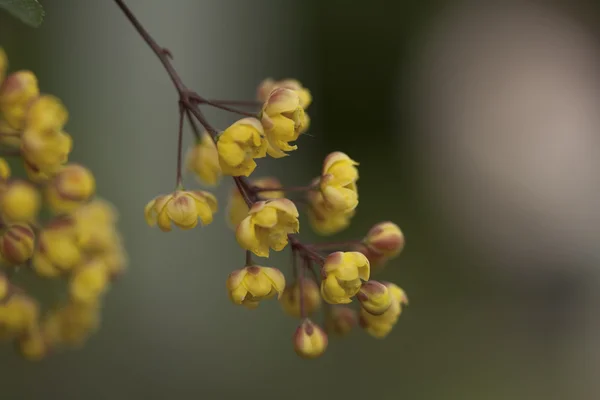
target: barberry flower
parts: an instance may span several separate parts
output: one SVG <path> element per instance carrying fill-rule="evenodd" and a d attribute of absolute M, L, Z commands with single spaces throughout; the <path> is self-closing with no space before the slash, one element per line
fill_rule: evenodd
<path fill-rule="evenodd" d="M 264 128 L 268 143 L 268 147 L 267 151 L 270 156 L 276 158 L 286 157 L 286 151 L 296 150 L 297 146 L 288 144 L 289 142 L 296 141 L 301 133 L 305 131 L 308 123 L 304 110 L 301 105 L 299 96 L 295 91 L 284 88 L 277 88 L 271 92 L 263 106 L 261 117 L 261 121 Z"/>
<path fill-rule="evenodd" d="M 345 336 L 358 324 L 358 317 L 356 311 L 351 308 L 344 306 L 332 306 L 326 317 L 325 324 L 326 332 L 339 336 Z"/>
<path fill-rule="evenodd" d="M 77 164 L 71 164 L 62 168 L 52 179 L 46 187 L 46 200 L 51 210 L 56 214 L 67 213 L 74 211 L 81 205 L 88 201 L 95 193 L 95 180 L 93 175 L 89 169 Z"/>
<path fill-rule="evenodd" d="M 301 294 L 299 281 L 287 286 L 279 300 L 283 310 L 289 315 L 297 318 L 301 317 Z M 321 303 L 321 298 L 318 285 L 313 280 L 305 278 L 301 278 L 303 287 L 302 286 L 304 310 L 308 316 L 318 309 Z"/>
<path fill-rule="evenodd" d="M 76 227 L 72 218 L 60 217 L 52 220 L 39 232 L 37 246 L 34 253 L 32 261 L 34 270 L 41 276 L 46 277 L 55 277 L 61 274 L 72 270 L 81 263 L 83 256 L 82 250 L 78 246 L 76 234 Z"/>
<path fill-rule="evenodd" d="M 7 161 L 3 158 L 0 158 L 0 181 L 5 181 L 9 178 L 11 174 L 11 170 L 9 165 Z"/>
<path fill-rule="evenodd" d="M 29 225 L 21 223 L 9 225 L 0 237 L 0 255 L 3 261 L 4 261 L 11 265 L 19 265 L 24 263 L 32 257 L 35 244 L 35 234 Z"/>
<path fill-rule="evenodd" d="M 188 191 L 178 190 L 171 194 L 158 196 L 149 202 L 145 208 L 145 216 L 147 223 L 151 226 L 157 224 L 161 230 L 166 232 L 172 230 L 171 222 L 180 228 L 186 230 L 196 227 L 199 219 L 203 225 L 207 225 L 211 223 L 213 219 L 213 215 L 218 209 L 216 198 L 211 193 L 203 191 Z"/>
<path fill-rule="evenodd" d="M 243 305 L 251 309 L 258 307 L 259 301 L 271 298 L 276 295 L 280 297 L 285 287 L 285 277 L 277 268 L 254 266 L 247 266 L 241 269 L 233 271 L 229 276 L 227 280 L 226 285 L 230 298 L 233 303 Z"/>
<path fill-rule="evenodd" d="M 326 350 L 328 343 L 328 337 L 324 330 L 319 326 L 313 323 L 310 319 L 306 318 L 295 331 L 293 338 L 294 350 L 300 357 L 310 359 L 316 358 L 322 355 Z"/>
<path fill-rule="evenodd" d="M 10 222 L 32 222 L 36 220 L 41 206 L 41 196 L 34 186 L 24 181 L 16 180 L 11 182 L 3 188 L 0 197 L 0 208 L 3 220 Z"/>
<path fill-rule="evenodd" d="M 10 337 L 13 336 L 17 336 L 30 329 L 32 329 L 36 326 L 39 314 L 39 308 L 35 302 L 29 296 L 22 294 L 13 294 L 0 305 L 0 326 L 2 329 L 3 333 Z"/>
<path fill-rule="evenodd" d="M 380 315 L 389 309 L 392 304 L 393 298 L 387 286 L 377 281 L 367 281 L 369 282 L 364 282 L 357 296 L 357 297 L 360 302 L 363 309 L 369 313 L 375 315 Z"/>
<path fill-rule="evenodd" d="M 396 285 L 391 283 L 383 283 L 387 286 L 392 299 L 392 305 L 382 314 L 378 315 L 374 315 L 368 312 L 363 308 L 360 312 L 359 322 L 364 329 L 372 336 L 376 338 L 383 338 L 387 336 L 397 322 L 402 310 L 402 306 L 408 304 L 408 299 L 404 291 Z"/>
<path fill-rule="evenodd" d="M 219 156 L 216 145 L 211 137 L 207 132 L 203 132 L 200 138 L 195 145 L 188 150 L 186 157 L 186 166 L 187 170 L 193 172 L 199 181 L 210 186 L 216 186 L 220 179 L 222 174 L 221 167 L 219 161 Z"/>
<path fill-rule="evenodd" d="M 329 236 L 340 232 L 349 226 L 352 218 L 355 214 L 355 210 L 345 211 L 339 211 L 329 208 L 323 197 L 323 194 L 319 191 L 311 191 L 308 196 L 309 203 L 309 207 L 307 211 L 310 225 L 315 232 L 323 236 Z"/>
<path fill-rule="evenodd" d="M 68 120 L 68 112 L 65 106 L 58 97 L 50 95 L 41 95 L 32 102 L 27 114 L 26 129 L 47 135 L 53 132 L 58 132 L 62 131 Z"/>
<path fill-rule="evenodd" d="M 276 200 L 260 201 L 255 203 L 249 211 L 247 216 L 239 225 L 236 231 L 236 238 L 241 247 L 252 252 L 258 256 L 263 257 L 269 257 L 269 248 L 279 252 L 284 249 L 288 243 L 288 234 L 297 233 L 299 230 L 299 213 L 294 203 L 287 199 L 274 199 Z"/>
<path fill-rule="evenodd" d="M 320 181 L 320 188 L 325 202 L 328 208 L 340 212 L 348 212 L 355 209 L 358 204 L 358 195 L 356 182 L 358 179 L 358 171 L 356 167 L 358 163 L 342 152 L 333 152 L 326 157 L 324 162 L 322 174 Z"/>
<path fill-rule="evenodd" d="M 85 251 L 96 252 L 111 251 L 118 247 L 119 237 L 116 227 L 117 214 L 113 207 L 105 201 L 96 199 L 86 204 L 81 206 L 72 214 L 75 226 L 78 247 Z"/>
<path fill-rule="evenodd" d="M 266 102 L 272 91 L 278 88 L 284 88 L 292 90 L 298 95 L 301 107 L 305 109 L 312 103 L 312 96 L 309 90 L 302 86 L 300 82 L 294 79 L 287 79 L 276 81 L 271 78 L 267 78 L 260 83 L 257 92 L 257 99 L 262 102 Z"/>
<path fill-rule="evenodd" d="M 105 264 L 99 259 L 92 259 L 82 266 L 77 268 L 74 272 L 70 284 L 70 294 L 73 301 L 80 303 L 93 303 L 97 302 L 99 298 L 105 291 L 109 282 L 108 277 L 108 271 Z"/>
<path fill-rule="evenodd" d="M 249 208 L 246 202 L 236 186 L 234 186 L 230 194 L 228 205 L 228 222 L 232 228 L 236 228 L 243 219 L 247 217 Z M 281 183 L 276 178 L 270 177 L 256 179 L 250 182 L 252 186 L 263 189 L 274 189 L 281 188 Z M 280 191 L 265 191 L 260 193 L 261 198 L 268 199 L 284 198 L 284 192 Z"/>
<path fill-rule="evenodd" d="M 370 274 L 370 267 L 368 259 L 362 253 L 356 252 L 334 252 L 327 257 L 322 268 L 323 279 L 321 283 L 321 293 L 325 301 L 331 304 L 343 304 L 350 303 L 352 298 L 359 292 L 362 284 L 361 280 L 368 281 Z"/>
<path fill-rule="evenodd" d="M 5 121 L 13 128 L 19 130 L 23 129 L 25 124 L 25 118 L 32 101 L 39 96 L 39 90 L 36 76 L 30 71 L 17 71 L 8 76 L 0 88 L 0 112 L 3 116 Z"/>
<path fill-rule="evenodd" d="M 387 221 L 375 225 L 369 231 L 364 240 L 366 247 L 373 252 L 381 255 L 387 259 L 397 256 L 402 250 L 405 243 L 404 236 L 397 224 Z"/>
<path fill-rule="evenodd" d="M 223 174 L 234 176 L 248 176 L 253 172 L 257 165 L 254 159 L 258 158 L 262 158 L 266 156 L 267 146 L 263 128 L 260 122 L 254 118 L 243 118 L 230 126 L 218 136 L 216 145 L 219 157 L 219 161 Z"/>

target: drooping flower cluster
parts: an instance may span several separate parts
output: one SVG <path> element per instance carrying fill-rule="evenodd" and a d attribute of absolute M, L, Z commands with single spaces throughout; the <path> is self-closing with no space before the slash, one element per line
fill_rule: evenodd
<path fill-rule="evenodd" d="M 0 47 L 0 150 L 5 157 L 0 160 L 0 340 L 15 341 L 22 354 L 29 359 L 38 359 L 65 346 L 81 344 L 98 325 L 102 298 L 112 280 L 125 269 L 126 256 L 120 235 L 116 227 L 117 215 L 110 204 L 96 197 L 96 186 L 93 174 L 85 167 L 68 161 L 73 139 L 64 131 L 68 116 L 66 108 L 57 97 L 40 93 L 36 76 L 31 71 L 17 71 L 7 75 L 7 57 Z M 62 283 L 64 293 L 56 293 L 62 300 L 45 312 L 32 290 L 21 283 L 27 275 L 35 275 L 44 281 L 53 279 L 57 283 L 48 286 L 60 288 Z M 13 176 L 12 169 L 24 168 L 25 177 Z"/>

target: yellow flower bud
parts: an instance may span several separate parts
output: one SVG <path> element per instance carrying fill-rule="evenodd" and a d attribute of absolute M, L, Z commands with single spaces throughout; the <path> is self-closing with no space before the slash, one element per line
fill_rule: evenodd
<path fill-rule="evenodd" d="M 298 281 L 292 285 L 288 285 L 285 289 L 279 301 L 285 313 L 291 316 L 298 318 L 302 316 L 300 302 L 301 297 L 300 292 L 300 285 Z M 304 310 L 308 316 L 318 309 L 321 303 L 321 298 L 318 285 L 313 280 L 305 278 L 303 278 L 303 294 Z"/>
<path fill-rule="evenodd" d="M 248 215 L 239 225 L 236 231 L 236 238 L 241 247 L 252 252 L 260 257 L 268 257 L 270 250 L 280 251 L 284 249 L 288 243 L 288 234 L 297 233 L 299 230 L 299 213 L 294 203 L 287 199 L 275 199 L 264 201 L 256 202 L 249 211 Z"/>
<path fill-rule="evenodd" d="M 343 306 L 332 306 L 330 311 L 326 317 L 326 330 L 328 334 L 331 333 L 340 336 L 345 336 L 358 324 L 358 318 L 356 312 L 351 308 Z"/>
<path fill-rule="evenodd" d="M 11 175 L 11 171 L 10 167 L 8 163 L 4 158 L 0 158 L 0 180 L 6 181 L 10 176 Z"/>
<path fill-rule="evenodd" d="M 402 310 L 402 306 L 408 304 L 408 300 L 403 290 L 396 285 L 385 281 L 384 285 L 386 285 L 392 298 L 392 305 L 382 314 L 378 315 L 374 315 L 368 312 L 363 308 L 360 312 L 360 316 L 359 321 L 361 326 L 372 336 L 376 338 L 384 338 L 390 333 L 393 327 L 397 322 Z"/>
<path fill-rule="evenodd" d="M 254 118 L 244 118 L 237 121 L 220 134 L 216 144 L 219 157 L 220 166 L 223 174 L 234 176 L 248 176 L 253 172 L 257 165 L 254 159 L 258 158 L 262 158 L 266 156 L 267 144 L 262 126 L 258 120 Z"/>
<path fill-rule="evenodd" d="M 387 259 L 395 257 L 401 252 L 405 244 L 404 235 L 398 226 L 390 221 L 377 224 L 370 230 L 364 240 L 364 243 L 373 253 L 380 254 Z"/>
<path fill-rule="evenodd" d="M 21 144 L 21 139 L 22 131 L 18 130 L 14 128 L 5 121 L 0 118 L 0 144 L 8 148 L 16 149 L 20 148 Z"/>
<path fill-rule="evenodd" d="M 21 143 L 21 151 L 25 160 L 29 165 L 28 175 L 32 177 L 37 181 L 42 181 L 45 173 L 46 177 L 55 173 L 68 161 L 68 156 L 72 149 L 72 139 L 68 134 L 62 131 L 55 131 L 45 132 L 28 129 L 23 132 Z"/>
<path fill-rule="evenodd" d="M 324 263 L 322 270 L 323 278 L 321 284 L 321 293 L 325 301 L 331 304 L 346 304 L 351 302 L 351 298 L 359 292 L 362 284 L 361 280 L 365 281 L 369 280 L 370 270 L 369 260 L 362 253 L 356 252 L 334 252 L 327 257 Z"/>
<path fill-rule="evenodd" d="M 95 193 L 95 180 L 90 170 L 80 165 L 72 164 L 64 167 L 56 174 L 46 188 L 46 199 L 49 206 L 52 211 L 57 214 L 72 212 L 81 205 L 89 200 Z"/>
<path fill-rule="evenodd" d="M 52 176 L 55 171 L 50 172 L 46 172 L 42 171 L 37 167 L 24 160 L 24 168 L 28 178 L 31 182 L 36 183 L 44 183 L 48 181 Z"/>
<path fill-rule="evenodd" d="M 37 323 L 39 315 L 39 309 L 37 304 L 32 299 L 25 295 L 21 294 L 13 294 L 2 304 L 0 304 L 0 325 L 7 334 L 12 335 L 18 335 L 29 329 L 32 329 Z"/>
<path fill-rule="evenodd" d="M 198 223 L 199 218 L 203 225 L 207 225 L 211 223 L 213 219 L 213 214 L 218 211 L 217 200 L 211 193 L 203 191 L 184 191 L 178 190 L 171 194 L 159 196 L 155 198 L 146 205 L 145 210 L 145 216 L 147 223 L 151 226 L 157 224 L 161 230 L 167 232 L 172 229 L 171 222 L 180 228 L 185 230 L 194 228 Z"/>
<path fill-rule="evenodd" d="M 326 350 L 328 343 L 328 339 L 327 335 L 322 328 L 315 324 L 310 319 L 306 318 L 296 330 L 293 337 L 294 350 L 301 358 L 312 359 L 321 356 Z"/>
<path fill-rule="evenodd" d="M 42 359 L 48 353 L 48 348 L 42 333 L 39 329 L 34 329 L 34 330 L 23 335 L 19 339 L 18 343 L 21 354 L 28 360 L 33 361 L 38 361 Z"/>
<path fill-rule="evenodd" d="M 53 132 L 58 132 L 62 131 L 68 119 L 68 113 L 66 108 L 62 102 L 57 97 L 49 95 L 43 95 L 39 97 L 32 103 L 27 115 L 27 130 L 49 135 Z"/>
<path fill-rule="evenodd" d="M 24 263 L 32 257 L 35 244 L 35 234 L 29 225 L 20 223 L 22 224 L 13 224 L 9 226 L 0 237 L 0 254 L 3 260 L 12 265 L 19 265 Z"/>
<path fill-rule="evenodd" d="M 88 304 L 95 303 L 106 290 L 108 283 L 108 272 L 105 264 L 100 259 L 92 259 L 83 266 L 76 269 L 74 272 L 69 286 L 71 298 L 75 302 Z"/>
<path fill-rule="evenodd" d="M 302 86 L 300 82 L 294 79 L 287 79 L 276 81 L 271 78 L 267 78 L 259 85 L 257 93 L 257 99 L 262 102 L 266 102 L 272 91 L 278 88 L 284 88 L 293 90 L 298 96 L 300 100 L 300 104 L 305 110 L 312 103 L 312 96 L 309 90 Z"/>
<path fill-rule="evenodd" d="M 77 244 L 82 250 L 93 252 L 112 251 L 118 244 L 120 240 L 116 227 L 117 214 L 113 206 L 102 200 L 94 200 L 81 206 L 72 214 L 75 222 L 76 228 Z"/>
<path fill-rule="evenodd" d="M 393 298 L 387 286 L 377 281 L 368 281 L 363 284 L 357 296 L 363 308 L 366 311 L 374 315 L 380 315 L 389 309 L 393 301 Z"/>
<path fill-rule="evenodd" d="M 0 112 L 3 116 L 6 122 L 15 129 L 22 130 L 25 124 L 26 115 L 33 100 L 39 96 L 39 90 L 36 76 L 31 71 L 17 71 L 8 76 L 0 88 Z"/>
<path fill-rule="evenodd" d="M 66 344 L 75 345 L 81 345 L 89 335 L 93 331 L 99 326 L 99 307 L 97 303 L 74 303 L 70 302 L 59 308 L 51 311 L 48 316 L 44 321 L 42 328 L 45 337 L 50 345 Z"/>
<path fill-rule="evenodd" d="M 263 106 L 261 117 L 261 122 L 264 128 L 268 143 L 267 151 L 270 156 L 276 158 L 286 157 L 286 151 L 296 150 L 297 146 L 288 144 L 289 142 L 296 141 L 307 125 L 307 118 L 301 105 L 299 96 L 295 91 L 284 88 L 277 88 L 271 92 Z"/>
<path fill-rule="evenodd" d="M 1 195 L 0 200 L 0 208 L 2 213 L 2 217 L 7 221 L 14 222 L 32 222 L 37 218 L 41 205 L 40 195 L 34 186 L 24 181 L 16 180 L 8 184 Z"/>
<path fill-rule="evenodd" d="M 279 299 L 285 287 L 285 279 L 282 273 L 276 268 L 253 266 L 247 266 L 243 268 L 232 272 L 227 279 L 226 285 L 230 299 L 233 303 L 243 305 L 251 309 L 258 307 L 259 301 L 271 298 L 277 294 Z"/>
<path fill-rule="evenodd" d="M 4 80 L 6 72 L 8 68 L 8 59 L 4 50 L 0 46 L 0 86 Z"/>
<path fill-rule="evenodd" d="M 186 157 L 186 167 L 188 171 L 191 171 L 195 174 L 199 181 L 207 185 L 214 186 L 219 182 L 222 174 L 221 167 L 219 161 L 219 157 L 216 146 L 210 135 L 205 131 L 198 142 L 193 147 L 188 150 Z"/>
<path fill-rule="evenodd" d="M 228 218 L 230 226 L 235 229 L 248 214 L 249 209 L 244 199 L 235 185 L 232 189 L 229 199 L 228 206 Z M 280 182 L 275 178 L 268 177 L 256 179 L 250 182 L 251 185 L 262 189 L 267 189 L 272 188 L 274 189 L 282 187 Z M 265 191 L 260 193 L 261 198 L 270 199 L 284 198 L 284 192 L 280 191 Z"/>
<path fill-rule="evenodd" d="M 33 266 L 35 270 L 40 276 L 51 277 L 57 276 L 63 272 L 71 270 L 81 263 L 83 255 L 77 243 L 75 224 L 72 218 L 60 217 L 49 222 L 46 226 L 39 234 L 38 245 L 33 257 Z"/>
<path fill-rule="evenodd" d="M 324 200 L 321 192 L 311 191 L 308 196 L 309 203 L 308 214 L 310 224 L 313 230 L 318 234 L 324 236 L 329 236 L 340 232 L 349 226 L 352 218 L 355 214 L 355 210 L 341 212 L 328 208 Z"/>
<path fill-rule="evenodd" d="M 358 195 L 356 182 L 358 179 L 358 171 L 356 167 L 358 163 L 350 158 L 345 154 L 341 152 L 334 152 L 327 156 L 324 163 L 320 184 L 320 188 L 325 202 L 328 208 L 340 212 L 348 212 L 355 209 L 358 204 Z"/>

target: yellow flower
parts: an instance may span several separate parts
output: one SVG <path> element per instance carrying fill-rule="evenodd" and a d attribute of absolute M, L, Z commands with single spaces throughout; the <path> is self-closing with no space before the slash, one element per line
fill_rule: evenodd
<path fill-rule="evenodd" d="M 39 90 L 36 76 L 31 71 L 18 71 L 8 76 L 0 88 L 0 110 L 6 122 L 15 129 L 22 130 L 25 124 L 26 115 L 33 100 L 39 96 Z"/>
<path fill-rule="evenodd" d="M 292 285 L 286 287 L 279 301 L 285 313 L 289 315 L 297 318 L 301 317 L 300 297 L 300 285 L 298 281 Z M 312 279 L 303 278 L 303 296 L 304 309 L 307 315 L 309 315 L 318 309 L 321 303 L 321 299 L 318 285 Z"/>
<path fill-rule="evenodd" d="M 279 88 L 284 88 L 292 90 L 297 94 L 300 100 L 300 104 L 305 110 L 312 103 L 312 96 L 309 90 L 302 86 L 300 82 L 294 79 L 287 79 L 276 81 L 271 78 L 267 78 L 258 86 L 257 99 L 263 103 L 266 101 L 273 90 Z"/>
<path fill-rule="evenodd" d="M 108 277 L 108 272 L 105 264 L 100 259 L 92 259 L 83 266 L 76 269 L 73 274 L 70 284 L 70 294 L 73 301 L 81 303 L 95 303 L 105 291 L 109 282 Z"/>
<path fill-rule="evenodd" d="M 236 238 L 241 247 L 252 252 L 258 256 L 263 257 L 268 257 L 270 248 L 276 251 L 281 251 L 288 243 L 288 234 L 297 233 L 299 230 L 299 214 L 296 207 L 293 202 L 287 199 L 274 199 L 276 200 L 260 201 L 255 203 L 249 211 L 247 216 L 239 225 L 236 231 Z"/>
<path fill-rule="evenodd" d="M 258 158 L 262 158 L 266 156 L 267 144 L 262 126 L 258 120 L 254 118 L 243 118 L 230 126 L 218 136 L 216 145 L 219 157 L 220 166 L 223 174 L 234 176 L 248 176 L 253 172 L 257 165 L 254 159 Z"/>
<path fill-rule="evenodd" d="M 389 309 L 392 304 L 394 299 L 390 291 L 386 285 L 376 281 L 368 281 L 363 284 L 357 296 L 357 297 L 361 304 L 363 309 L 369 313 L 375 315 L 380 315 Z"/>
<path fill-rule="evenodd" d="M 338 336 L 345 336 L 358 324 L 358 318 L 356 312 L 351 308 L 343 306 L 332 306 L 330 312 L 326 316 L 326 320 L 325 325 L 327 333 L 331 333 Z"/>
<path fill-rule="evenodd" d="M 392 222 L 387 221 L 375 225 L 368 233 L 364 240 L 364 244 L 373 252 L 381 255 L 387 259 L 395 257 L 401 253 L 405 243 L 404 235 L 398 226 Z"/>
<path fill-rule="evenodd" d="M 0 254 L 3 260 L 12 265 L 19 265 L 24 263 L 32 257 L 35 243 L 35 234 L 29 225 L 20 223 L 22 224 L 13 224 L 9 226 L 0 237 Z"/>
<path fill-rule="evenodd" d="M 77 244 L 82 250 L 95 252 L 112 251 L 117 246 L 120 241 L 116 227 L 117 214 L 112 205 L 105 201 L 96 199 L 80 207 L 72 214 L 75 222 L 75 227 L 77 239 Z"/>
<path fill-rule="evenodd" d="M 0 180 L 6 181 L 10 176 L 11 175 L 11 171 L 10 167 L 8 163 L 4 158 L 0 158 Z"/>
<path fill-rule="evenodd" d="M 348 212 L 354 210 L 358 204 L 358 195 L 356 182 L 358 179 L 358 171 L 356 167 L 358 163 L 350 158 L 345 154 L 341 152 L 333 152 L 326 157 L 324 164 L 320 183 L 320 187 L 323 198 L 328 208 L 333 211 L 342 212 Z"/>
<path fill-rule="evenodd" d="M 77 243 L 76 228 L 73 219 L 64 217 L 59 217 L 49 222 L 39 234 L 38 244 L 32 260 L 34 269 L 40 276 L 47 277 L 55 277 L 66 271 L 70 271 L 81 263 L 83 256 L 82 252 Z"/>
<path fill-rule="evenodd" d="M 309 207 L 307 211 L 311 228 L 318 234 L 324 236 L 329 236 L 340 232 L 349 226 L 352 218 L 355 214 L 355 210 L 347 211 L 339 211 L 330 209 L 325 202 L 322 193 L 319 191 L 311 191 L 308 196 L 309 203 Z"/>
<path fill-rule="evenodd" d="M 226 285 L 230 298 L 233 303 L 243 305 L 251 309 L 255 308 L 259 305 L 259 301 L 271 298 L 276 295 L 280 297 L 285 287 L 285 279 L 282 273 L 278 269 L 267 267 L 251 266 L 247 266 L 243 268 L 232 272 L 229 276 Z"/>
<path fill-rule="evenodd" d="M 29 329 L 33 328 L 37 324 L 39 313 L 39 309 L 37 305 L 32 299 L 25 295 L 21 294 L 13 294 L 2 304 L 0 304 L 0 327 L 2 328 L 0 334 L 5 337 L 7 336 L 18 335 Z"/>
<path fill-rule="evenodd" d="M 50 345 L 57 345 L 65 343 L 72 345 L 81 345 L 90 333 L 98 327 L 99 323 L 99 307 L 97 303 L 77 303 L 69 302 L 62 307 L 52 310 L 44 321 L 42 328 L 44 336 Z"/>
<path fill-rule="evenodd" d="M 80 165 L 72 164 L 64 167 L 56 174 L 46 188 L 46 200 L 51 210 L 56 214 L 67 213 L 71 212 L 90 199 L 95 194 L 95 180 L 90 170 Z"/>
<path fill-rule="evenodd" d="M 230 226 L 235 229 L 248 214 L 249 209 L 243 197 L 235 185 L 232 189 L 229 199 L 228 208 L 228 218 Z M 276 178 L 268 177 L 256 179 L 250 182 L 251 185 L 262 189 L 276 189 L 282 187 L 280 182 Z M 284 192 L 280 191 L 265 191 L 260 193 L 260 197 L 266 199 L 275 199 L 284 197 Z"/>
<path fill-rule="evenodd" d="M 408 299 L 404 291 L 396 285 L 391 283 L 383 283 L 387 286 L 392 299 L 392 304 L 382 315 L 374 315 L 370 313 L 363 308 L 360 312 L 360 316 L 359 320 L 362 327 L 372 336 L 376 338 L 384 338 L 390 333 L 393 327 L 397 322 L 402 311 L 402 306 L 408 304 Z"/>
<path fill-rule="evenodd" d="M 219 182 L 222 174 L 217 148 L 214 142 L 208 133 L 204 132 L 198 142 L 193 147 L 188 150 L 186 158 L 186 167 L 188 171 L 191 171 L 195 174 L 199 181 L 207 185 L 214 186 Z"/>
<path fill-rule="evenodd" d="M 50 95 L 42 95 L 33 102 L 27 114 L 27 119 L 26 124 L 27 130 L 31 130 L 40 133 L 51 134 L 49 133 L 62 131 L 68 120 L 68 112 L 61 100 L 54 96 Z"/>
<path fill-rule="evenodd" d="M 321 356 L 326 350 L 328 343 L 328 339 L 327 335 L 322 328 L 315 324 L 310 319 L 306 318 L 296 330 L 293 337 L 294 350 L 301 358 L 312 359 Z"/>
<path fill-rule="evenodd" d="M 146 205 L 145 210 L 145 217 L 148 224 L 152 226 L 158 223 L 159 228 L 163 231 L 167 232 L 171 230 L 171 222 L 180 228 L 185 230 L 194 228 L 200 219 L 203 225 L 207 225 L 211 223 L 213 219 L 213 214 L 218 210 L 216 198 L 210 193 L 203 191 L 182 191 L 178 190 L 171 194 L 159 196 L 155 198 Z"/>
<path fill-rule="evenodd" d="M 361 280 L 365 281 L 369 280 L 370 270 L 369 260 L 362 253 L 356 252 L 334 252 L 327 257 L 322 268 L 323 279 L 321 283 L 321 293 L 325 301 L 331 304 L 345 304 L 351 302 L 351 298 L 359 292 L 362 284 Z"/>
<path fill-rule="evenodd" d="M 293 90 L 282 88 L 277 88 L 271 92 L 263 106 L 261 117 L 261 121 L 264 128 L 268 143 L 268 147 L 267 151 L 270 156 L 276 158 L 280 158 L 286 156 L 286 151 L 291 151 L 297 149 L 297 146 L 288 144 L 289 142 L 296 141 L 307 125 L 307 119 L 304 110 L 300 104 L 300 99 L 297 93 Z"/>
<path fill-rule="evenodd" d="M 0 198 L 0 209 L 4 220 L 12 222 L 32 222 L 37 218 L 41 205 L 40 193 L 30 184 L 24 181 L 15 180 L 11 182 L 4 188 Z"/>
<path fill-rule="evenodd" d="M 6 72 L 8 68 L 8 59 L 4 50 L 0 47 L 0 86 L 4 80 Z"/>

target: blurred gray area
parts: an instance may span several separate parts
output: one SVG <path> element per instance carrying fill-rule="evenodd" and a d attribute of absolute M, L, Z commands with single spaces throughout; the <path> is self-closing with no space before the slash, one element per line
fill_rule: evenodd
<path fill-rule="evenodd" d="M 57 355 L 37 364 L 25 363 L 8 348 L 0 349 L 0 386 L 6 399 L 109 399 L 219 398 L 354 399 L 596 399 L 600 392 L 595 374 L 598 366 L 598 206 L 597 35 L 597 23 L 586 18 L 594 8 L 533 8 L 523 2 L 463 2 L 440 8 L 439 2 L 243 0 L 131 0 L 127 2 L 155 38 L 173 53 L 178 70 L 190 87 L 209 97 L 248 99 L 264 76 L 300 78 L 313 92 L 312 127 L 291 158 L 261 163 L 256 175 L 275 175 L 291 185 L 302 184 L 319 172 L 321 160 L 329 151 L 343 150 L 361 163 L 361 204 L 352 228 L 339 237 L 358 237 L 375 222 L 388 219 L 398 222 L 408 239 L 405 253 L 377 278 L 395 281 L 407 291 L 411 302 L 392 335 L 382 342 L 357 331 L 342 340 L 333 340 L 321 360 L 300 361 L 292 350 L 291 335 L 297 324 L 270 301 L 253 312 L 230 305 L 224 287 L 227 274 L 243 264 L 243 254 L 224 221 L 229 181 L 217 189 L 221 208 L 213 225 L 191 231 L 166 234 L 146 226 L 141 210 L 149 198 L 172 190 L 175 179 L 177 109 L 175 93 L 158 61 L 111 1 L 46 0 L 47 18 L 40 30 L 27 29 L 4 15 L 0 15 L 0 44 L 6 48 L 14 68 L 30 68 L 38 74 L 44 91 L 61 96 L 72 114 L 67 128 L 76 141 L 72 159 L 86 164 L 96 173 L 99 194 L 117 204 L 130 258 L 130 269 L 107 297 L 102 327 L 83 349 Z M 264 262 L 289 274 L 287 252 Z M 210 111 L 210 120 L 221 128 L 231 122 L 230 116 Z M 302 237 L 313 237 L 303 219 Z"/>

